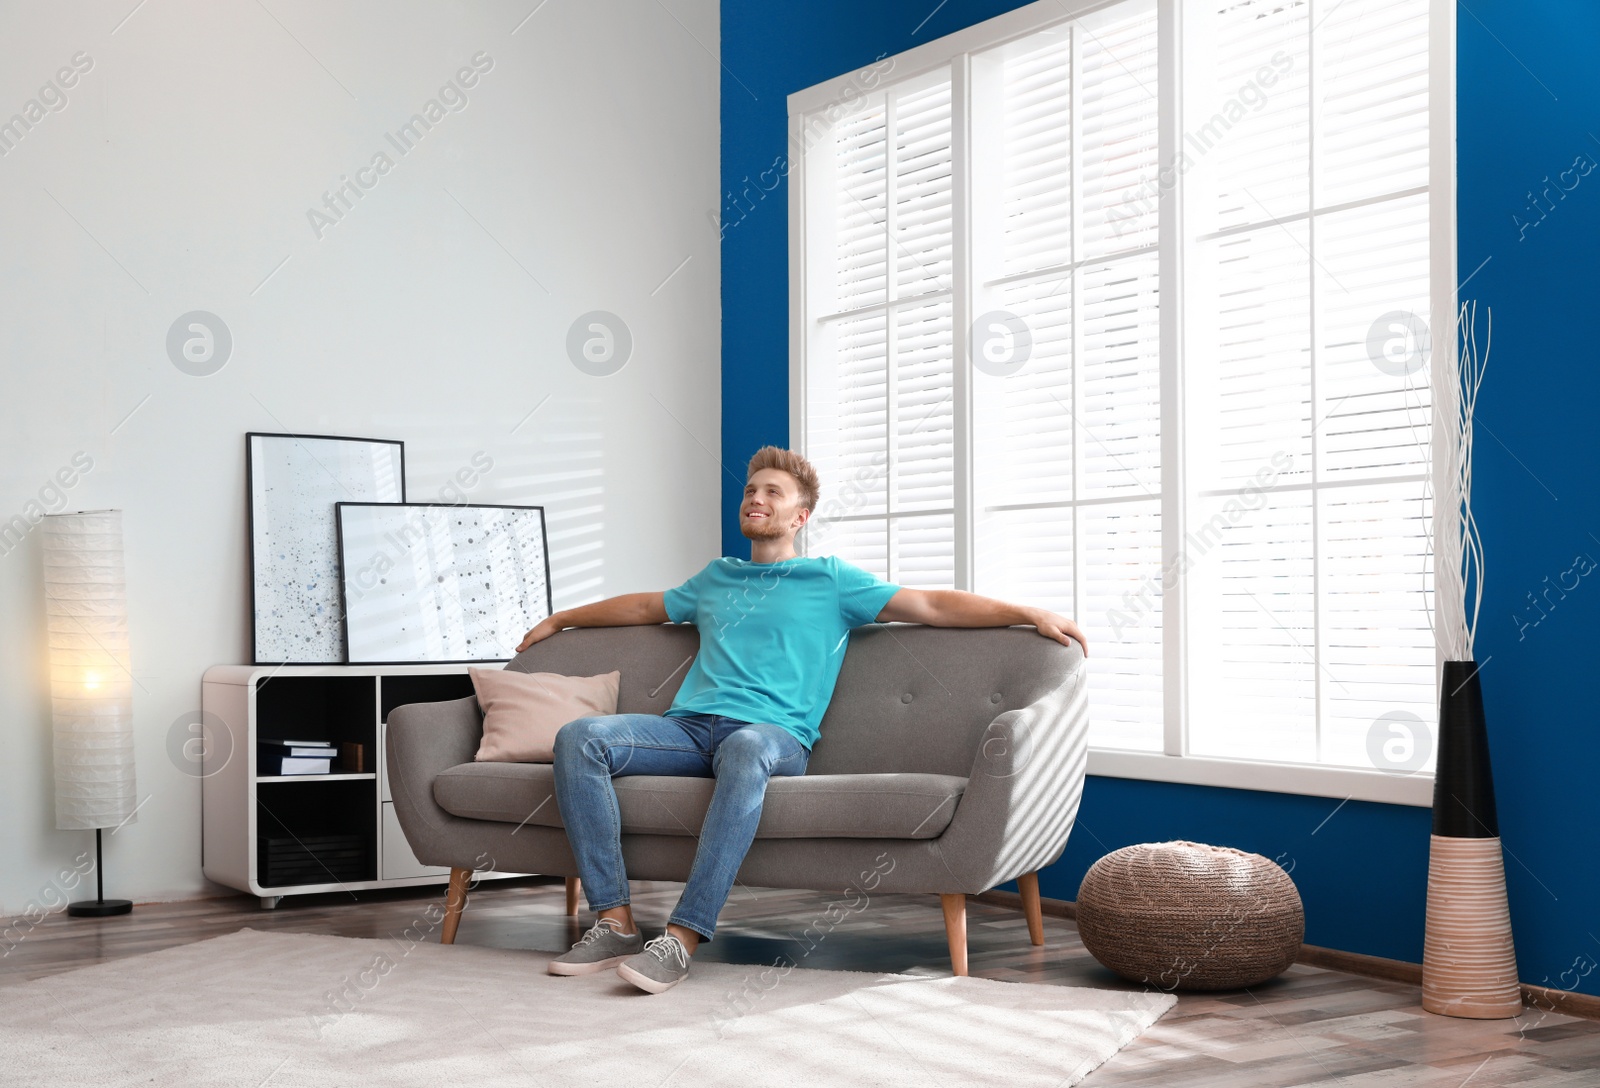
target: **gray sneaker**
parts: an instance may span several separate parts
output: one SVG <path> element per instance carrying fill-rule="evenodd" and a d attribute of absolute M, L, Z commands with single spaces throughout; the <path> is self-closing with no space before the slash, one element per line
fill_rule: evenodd
<path fill-rule="evenodd" d="M 669 989 L 685 978 L 689 969 L 689 954 L 680 940 L 673 935 L 664 933 L 646 943 L 642 951 L 623 962 L 617 969 L 618 976 L 651 993 L 660 993 Z"/>
<path fill-rule="evenodd" d="M 548 963 L 548 973 L 555 975 L 569 976 L 591 974 L 616 966 L 641 951 L 643 944 L 642 934 L 636 930 L 633 934 L 621 934 L 621 924 L 613 919 L 601 918 L 566 952 Z"/>

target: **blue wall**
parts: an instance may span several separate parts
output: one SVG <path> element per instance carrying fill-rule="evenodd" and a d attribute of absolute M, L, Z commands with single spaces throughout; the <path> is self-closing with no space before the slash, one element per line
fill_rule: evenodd
<path fill-rule="evenodd" d="M 1527 982 L 1600 994 L 1600 972 L 1585 973 L 1600 957 L 1600 788 L 1600 721 L 1588 696 L 1600 611 L 1600 567 L 1570 590 L 1578 555 L 1600 561 L 1600 517 L 1596 517 L 1600 434 L 1591 418 L 1600 402 L 1600 372 L 1590 345 L 1600 342 L 1600 310 L 1592 302 L 1600 237 L 1600 173 L 1559 175 L 1581 154 L 1600 165 L 1600 77 L 1591 61 L 1600 42 L 1600 4 L 1476 0 L 1458 14 L 1459 262 L 1463 278 L 1489 258 L 1461 293 L 1494 309 L 1495 349 L 1480 405 L 1475 509 L 1483 528 L 1488 572 L 1479 641 L 1521 977 Z M 787 443 L 786 95 L 1021 5 L 1003 0 L 951 0 L 928 18 L 934 0 L 767 2 L 724 0 L 722 15 L 723 452 L 735 469 L 762 443 Z M 1040 876 L 1044 895 L 1071 900 L 1088 865 L 1111 849 L 1135 842 L 1184 838 L 1236 846 L 1274 858 L 1291 870 L 1306 903 L 1309 943 L 1411 961 L 1421 958 L 1429 813 L 1417 808 L 1090 777 L 1076 830 L 1061 860 Z M 739 483 L 725 475 L 724 551 L 747 556 L 735 519 Z"/>

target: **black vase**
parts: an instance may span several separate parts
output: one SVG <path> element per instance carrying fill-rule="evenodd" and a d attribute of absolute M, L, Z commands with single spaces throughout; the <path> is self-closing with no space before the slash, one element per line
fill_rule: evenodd
<path fill-rule="evenodd" d="M 1478 664 L 1471 661 L 1446 661 L 1443 666 L 1433 809 L 1433 835 L 1461 838 L 1499 838 L 1499 832 Z"/>

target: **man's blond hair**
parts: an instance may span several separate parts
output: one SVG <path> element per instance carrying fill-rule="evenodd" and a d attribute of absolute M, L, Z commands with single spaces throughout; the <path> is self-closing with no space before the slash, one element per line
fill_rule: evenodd
<path fill-rule="evenodd" d="M 763 469 L 778 469 L 791 475 L 798 483 L 801 494 L 801 504 L 805 509 L 814 511 L 819 500 L 820 482 L 814 466 L 803 456 L 791 450 L 769 445 L 758 450 L 750 460 L 747 471 L 747 482 L 757 472 Z"/>

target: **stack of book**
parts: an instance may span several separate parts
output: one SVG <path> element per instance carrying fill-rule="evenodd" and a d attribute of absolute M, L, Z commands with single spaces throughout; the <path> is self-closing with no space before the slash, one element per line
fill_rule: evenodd
<path fill-rule="evenodd" d="M 330 774 L 333 761 L 339 754 L 334 744 L 320 741 L 274 740 L 260 740 L 258 744 L 258 776 L 273 776 Z"/>

